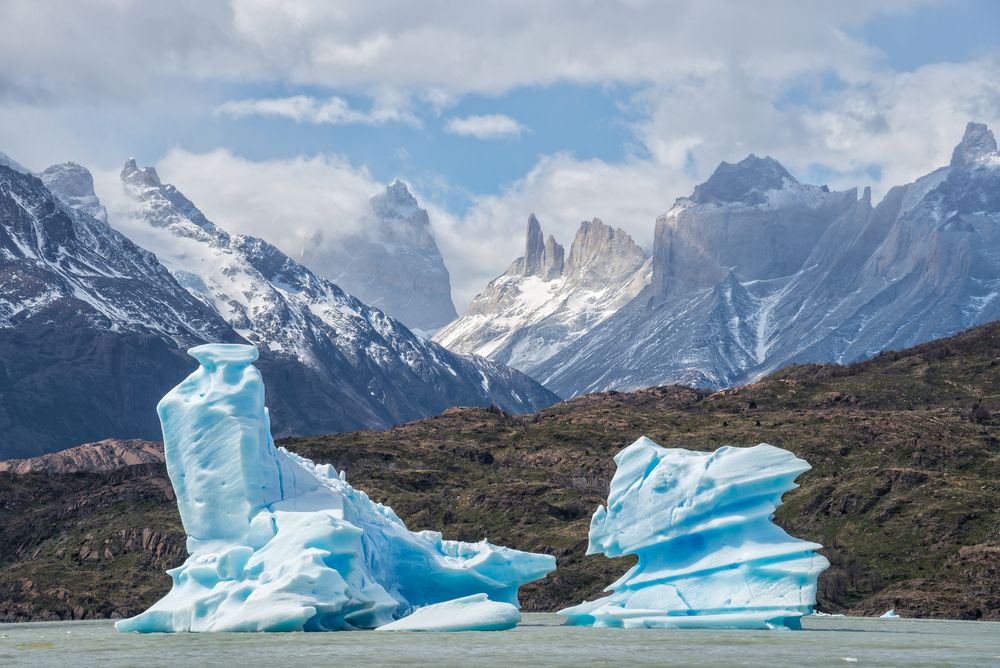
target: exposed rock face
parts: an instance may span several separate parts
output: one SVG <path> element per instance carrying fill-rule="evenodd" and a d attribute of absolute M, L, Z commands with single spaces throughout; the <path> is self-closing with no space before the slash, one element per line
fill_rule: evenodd
<path fill-rule="evenodd" d="M 569 283 L 579 287 L 585 286 L 594 289 L 621 283 L 632 279 L 637 271 L 646 261 L 645 253 L 639 245 L 621 229 L 613 228 L 605 224 L 598 217 L 588 221 L 582 221 L 572 244 L 565 274 Z"/>
<path fill-rule="evenodd" d="M 126 440 L 116 439 L 106 439 L 101 441 L 82 445 L 54 453 L 26 459 L 0 461 L 0 473 L 9 472 L 16 474 L 38 473 L 55 474 L 110 471 L 124 467 L 145 464 L 162 464 L 164 460 L 163 446 L 160 442 L 135 439 Z"/>
<path fill-rule="evenodd" d="M 637 294 L 649 280 L 649 266 L 641 248 L 622 230 L 609 227 L 598 219 L 582 222 L 566 259 L 563 247 L 551 236 L 545 239 L 539 222 L 533 213 L 528 220 L 524 255 L 516 259 L 505 273 L 490 283 L 461 317 L 439 332 L 434 339 L 453 350 L 483 355 L 530 373 L 552 355 L 608 317 Z"/>
<path fill-rule="evenodd" d="M 998 156 L 998 150 L 997 143 L 993 134 L 985 124 L 970 122 L 967 127 L 961 143 L 954 149 L 950 165 L 955 168 L 968 167 L 997 162 Z"/>
<path fill-rule="evenodd" d="M 538 276 L 547 281 L 555 279 L 562 275 L 564 266 L 564 249 L 551 235 L 546 239 L 543 234 L 539 221 L 532 212 L 529 216 L 526 235 L 525 254 L 516 260 L 507 273 L 512 275 L 533 276 Z"/>
<path fill-rule="evenodd" d="M 681 198 L 656 223 L 651 286 L 613 316 L 531 372 L 563 397 L 604 389 L 628 389 L 675 381 L 714 389 L 745 382 L 793 362 L 834 361 L 843 363 L 866 358 L 886 349 L 898 349 L 1000 318 L 1000 159 L 992 133 L 983 125 L 972 123 L 950 163 L 908 185 L 892 189 L 874 209 L 868 188 L 859 199 L 855 190 L 841 192 L 800 184 L 772 159 L 750 157 L 734 165 L 724 164 L 688 198 Z"/>
<path fill-rule="evenodd" d="M 107 222 L 107 212 L 95 193 L 92 175 L 87 169 L 75 163 L 68 162 L 51 166 L 38 175 L 48 189 L 60 200 L 102 222 Z"/>
<path fill-rule="evenodd" d="M 329 244 L 306 249 L 303 255 L 303 262 L 359 299 L 376 307 L 414 329 L 433 332 L 457 316 L 451 297 L 450 277 L 432 233 L 429 217 L 402 181 L 396 180 L 381 193 L 370 199 L 370 215 L 364 219 L 356 232 L 348 233 Z"/>
<path fill-rule="evenodd" d="M 92 194 L 91 179 L 82 167 L 64 165 L 47 171 L 47 177 L 67 199 L 61 201 L 40 179 L 0 165 L 0 459 L 27 457 L 109 437 L 158 439 L 159 430 L 153 409 L 159 397 L 193 367 L 182 349 L 205 342 L 253 342 L 263 350 L 260 367 L 274 393 L 271 403 L 275 432 L 286 435 L 384 427 L 456 405 L 496 405 L 515 413 L 552 403 L 557 398 L 524 375 L 486 360 L 455 355 L 419 338 L 393 319 L 353 298 L 257 238 L 226 235 L 172 186 L 162 184 L 152 168 L 141 169 L 130 159 L 122 173 L 125 188 L 135 198 L 138 223 L 124 226 L 156 251 L 158 258 L 86 211 L 104 209 Z"/>

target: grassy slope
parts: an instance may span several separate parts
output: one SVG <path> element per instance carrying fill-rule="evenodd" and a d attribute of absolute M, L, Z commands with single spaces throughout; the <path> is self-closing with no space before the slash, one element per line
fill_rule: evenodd
<path fill-rule="evenodd" d="M 784 447 L 807 459 L 815 469 L 799 478 L 802 487 L 788 494 L 776 520 L 794 535 L 820 542 L 833 565 L 820 581 L 820 605 L 824 610 L 874 614 L 894 606 L 904 615 L 1000 619 L 1000 419 L 1000 323 L 849 367 L 810 365 L 785 369 L 754 385 L 707 396 L 682 388 L 657 388 L 638 392 L 589 395 L 528 416 L 513 417 L 483 409 L 462 409 L 383 432 L 363 432 L 286 440 L 282 444 L 308 457 L 346 469 L 349 480 L 377 500 L 389 503 L 413 529 L 437 528 L 451 538 L 490 541 L 558 556 L 559 571 L 522 591 L 526 609 L 552 609 L 596 595 L 631 562 L 584 555 L 590 514 L 604 499 L 614 465 L 612 455 L 643 433 L 664 445 L 702 449 L 767 442 Z M 170 584 L 161 568 L 183 557 L 183 539 L 161 467 L 149 467 L 133 476 L 0 476 L 0 620 L 44 616 L 128 614 L 152 600 Z M 155 554 L 115 538 L 129 528 L 156 534 Z M 79 557 L 84 546 L 98 549 L 98 556 Z"/>

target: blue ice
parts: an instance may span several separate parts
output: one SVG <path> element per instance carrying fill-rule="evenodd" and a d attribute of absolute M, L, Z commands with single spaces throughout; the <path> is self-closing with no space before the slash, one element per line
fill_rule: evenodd
<path fill-rule="evenodd" d="M 248 345 L 208 344 L 189 350 L 201 366 L 163 398 L 157 407 L 162 425 L 167 467 L 187 537 L 188 559 L 170 572 L 173 589 L 144 613 L 115 623 L 122 632 L 227 631 L 312 631 L 376 628 L 406 617 L 420 608 L 463 598 L 445 609 L 452 617 L 463 612 L 497 628 L 496 612 L 504 612 L 508 624 L 521 585 L 545 576 L 556 567 L 553 556 L 523 552 L 485 542 L 469 543 L 447 540 L 434 531 L 411 532 L 389 507 L 374 502 L 330 465 L 319 465 L 274 445 L 270 432 L 262 379 L 253 364 L 259 351 Z M 434 618 L 433 608 L 424 618 Z"/>
<path fill-rule="evenodd" d="M 722 447 L 712 453 L 663 448 L 644 436 L 618 453 L 607 505 L 599 507 L 591 520 L 588 554 L 602 553 L 609 557 L 637 554 L 637 564 L 606 590 L 613 594 L 560 611 L 569 624 L 614 627 L 709 628 L 800 628 L 800 617 L 811 613 L 815 604 L 817 579 L 830 563 L 815 551 L 822 546 L 792 537 L 771 521 L 783 493 L 797 487 L 793 480 L 811 467 L 788 451 L 764 443 L 749 448 Z"/>

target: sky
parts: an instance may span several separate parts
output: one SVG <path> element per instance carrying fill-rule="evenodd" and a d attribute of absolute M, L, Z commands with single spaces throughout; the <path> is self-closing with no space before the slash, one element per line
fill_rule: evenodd
<path fill-rule="evenodd" d="M 839 189 L 872 187 L 876 197 L 945 163 L 970 119 L 1000 127 L 1000 2 L 985 0 L 787 1 L 545 0 L 382 2 L 375 0 L 180 0 L 156 3 L 139 0 L 0 0 L 0 150 L 34 170 L 71 159 L 94 171 L 100 196 L 110 202 L 121 196 L 114 179 L 126 157 L 154 167 L 224 229 L 262 236 L 294 256 L 317 231 L 334 244 L 338 231 L 354 229 L 366 200 L 395 178 L 402 178 L 429 212 L 460 310 L 521 252 L 527 216 L 536 212 L 544 230 L 568 246 L 580 221 L 596 217 L 625 230 L 650 251 L 655 219 L 724 161 L 736 162 L 750 153 L 774 156 L 800 180 Z"/>

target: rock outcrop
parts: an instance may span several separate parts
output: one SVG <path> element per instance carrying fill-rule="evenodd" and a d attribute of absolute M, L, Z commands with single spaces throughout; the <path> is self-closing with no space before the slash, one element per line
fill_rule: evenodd
<path fill-rule="evenodd" d="M 516 259 L 504 274 L 491 282 L 473 301 L 464 314 L 439 332 L 434 339 L 456 352 L 479 354 L 515 367 L 530 374 L 554 354 L 608 317 L 638 293 L 649 280 L 649 264 L 642 249 L 622 230 L 610 227 L 597 218 L 581 223 L 567 257 L 562 246 L 550 235 L 545 239 L 538 219 L 532 213 L 528 220 L 524 255 Z"/>

